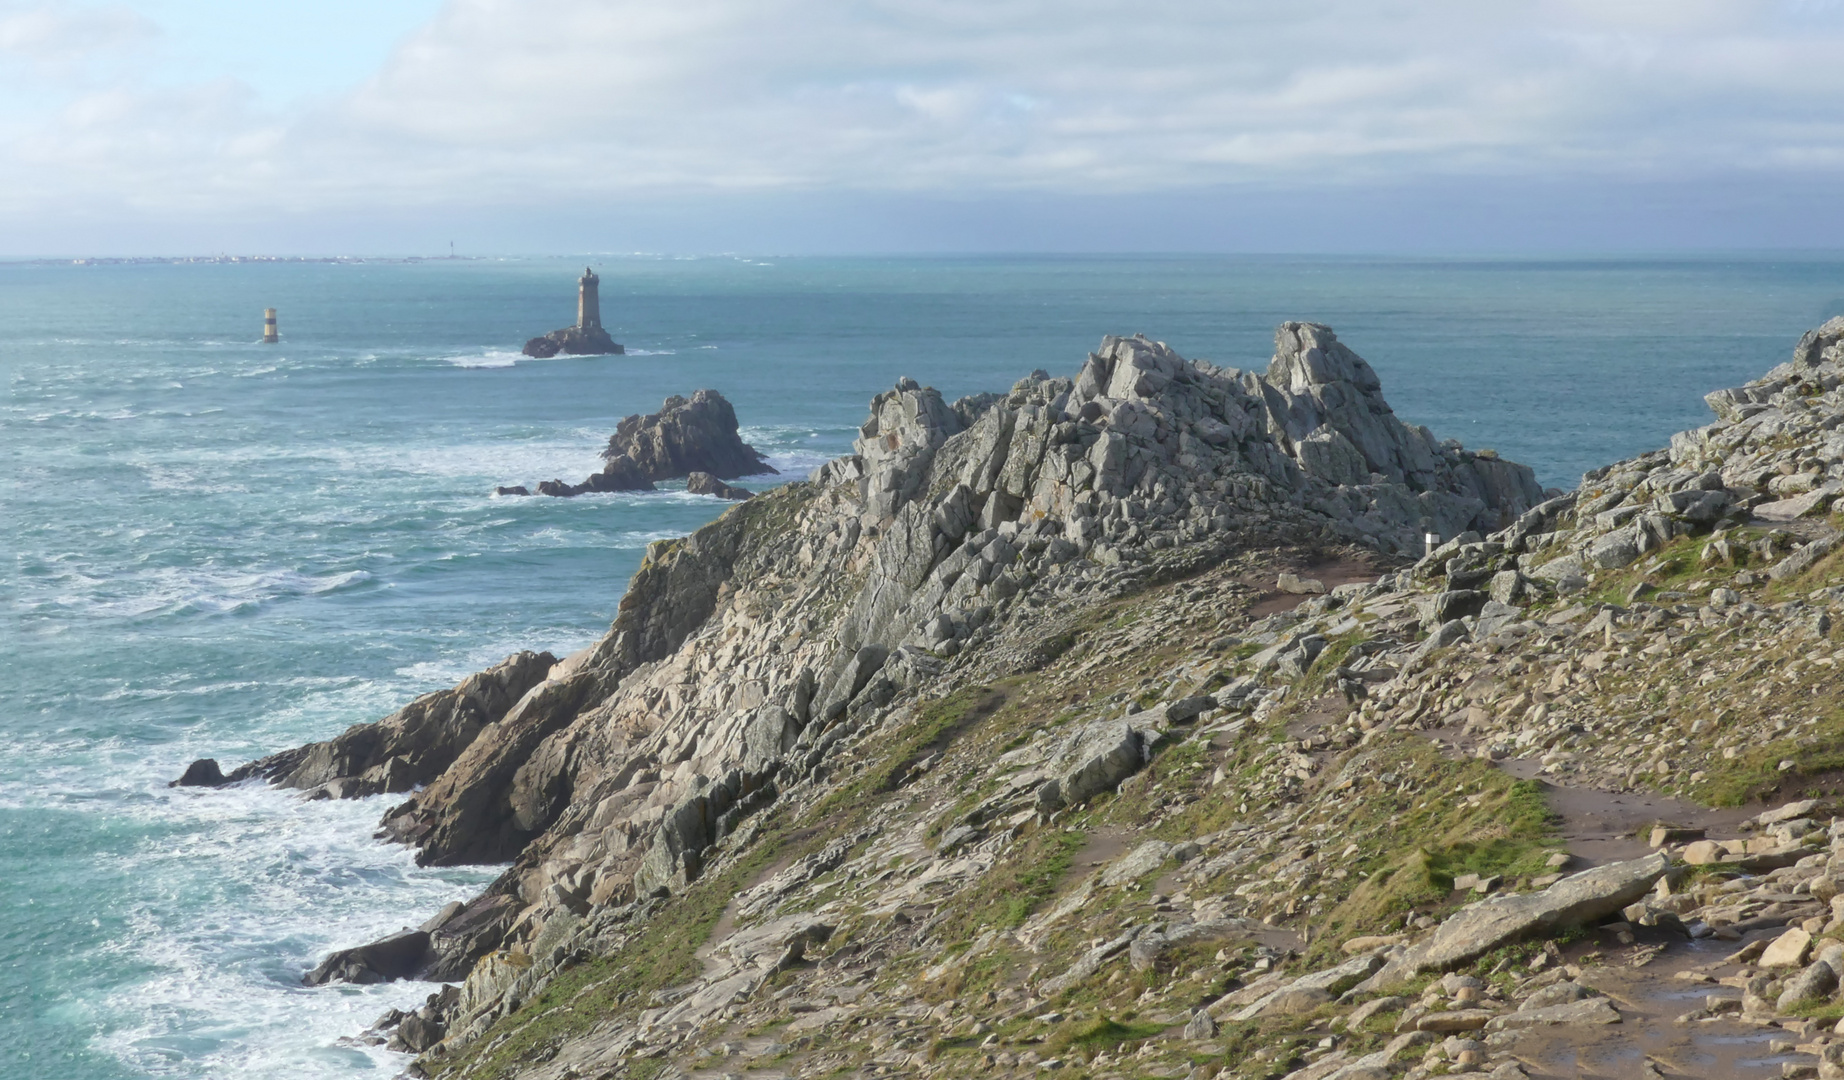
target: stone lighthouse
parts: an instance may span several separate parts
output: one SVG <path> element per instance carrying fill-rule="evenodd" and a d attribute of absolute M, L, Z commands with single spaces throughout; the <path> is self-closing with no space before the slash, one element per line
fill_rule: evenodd
<path fill-rule="evenodd" d="M 561 353 L 575 355 L 624 354 L 623 346 L 614 342 L 602 324 L 599 302 L 599 277 L 588 267 L 579 279 L 577 318 L 575 325 L 527 340 L 522 350 L 525 355 L 537 358 L 548 358 Z"/>
<path fill-rule="evenodd" d="M 576 328 L 585 331 L 602 329 L 599 305 L 599 277 L 588 267 L 579 280 L 579 298 Z"/>

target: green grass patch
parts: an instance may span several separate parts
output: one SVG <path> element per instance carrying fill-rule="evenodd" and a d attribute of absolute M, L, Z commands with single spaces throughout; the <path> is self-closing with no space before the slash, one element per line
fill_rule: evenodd
<path fill-rule="evenodd" d="M 1041 829 L 1011 849 L 977 885 L 952 898 L 936 931 L 943 941 L 968 941 L 989 926 L 1011 929 L 1020 925 L 1046 900 L 1054 895 L 1087 838 L 1085 833 L 1054 829 Z"/>
<path fill-rule="evenodd" d="M 1168 1025 L 1148 1022 L 1124 1022 L 1109 1018 L 1102 1018 L 1077 1025 L 1067 1025 L 1047 1042 L 1053 1053 L 1062 1054 L 1078 1050 L 1094 1053 L 1104 1051 L 1114 1053 L 1125 1044 L 1144 1041 L 1162 1033 Z"/>
<path fill-rule="evenodd" d="M 1313 952 L 1329 959 L 1338 943 L 1351 937 L 1390 929 L 1411 911 L 1431 912 L 1452 905 L 1453 879 L 1467 873 L 1515 877 L 1545 873 L 1545 860 L 1559 848 L 1554 817 L 1537 782 L 1512 779 L 1488 764 L 1477 760 L 1449 760 L 1420 740 L 1405 736 L 1391 747 L 1388 757 L 1372 762 L 1371 769 L 1416 777 L 1418 790 L 1404 797 L 1372 787 L 1352 793 L 1366 804 L 1359 813 L 1389 820 L 1390 826 L 1377 834 L 1384 841 L 1380 850 L 1355 862 L 1367 874 L 1315 927 Z"/>
<path fill-rule="evenodd" d="M 955 737 L 998 710 L 1007 700 L 1003 691 L 991 686 L 966 687 L 920 708 L 910 722 L 882 736 L 879 741 L 886 747 L 875 762 L 851 781 L 839 787 L 808 812 L 807 821 L 818 823 L 834 820 L 842 812 L 862 813 L 865 801 L 894 791 L 913 766 L 926 755 L 945 748 Z"/>

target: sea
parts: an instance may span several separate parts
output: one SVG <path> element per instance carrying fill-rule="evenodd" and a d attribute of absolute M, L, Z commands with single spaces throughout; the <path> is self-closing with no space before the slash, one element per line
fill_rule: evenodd
<path fill-rule="evenodd" d="M 1585 469 L 1666 443 L 1671 432 L 1709 422 L 1702 394 L 1748 380 L 1787 358 L 1800 333 L 1844 311 L 1844 255 L 1616 259 L 1179 257 L 800 258 L 593 256 L 349 261 L 0 262 L 0 369 L 5 377 L 0 656 L 0 1076 L 20 1080 L 393 1076 L 408 1059 L 351 1039 L 387 1009 L 415 1006 L 430 985 L 304 987 L 300 978 L 325 952 L 388 934 L 480 889 L 499 868 L 417 869 L 410 851 L 371 838 L 391 798 L 312 802 L 258 785 L 211 791 L 166 786 L 196 757 L 232 764 L 342 732 L 527 647 L 566 654 L 601 635 L 649 541 L 684 534 L 721 513 L 725 504 L 678 490 L 569 499 L 495 497 L 495 486 L 587 477 L 618 419 L 704 387 L 721 391 L 778 474 L 742 481 L 757 488 L 798 477 L 848 449 L 872 397 L 907 375 L 954 395 L 1005 389 L 1034 369 L 1072 376 L 1104 335 L 1144 333 L 1191 357 L 1260 370 L 1282 320 L 1322 321 L 1375 367 L 1400 417 L 1531 465 L 1544 485 L 1571 487 Z M 604 319 L 627 355 L 527 360 L 521 342 L 574 320 L 576 279 L 587 264 L 599 272 Z M 259 341 L 265 307 L 279 308 L 280 344 Z"/>

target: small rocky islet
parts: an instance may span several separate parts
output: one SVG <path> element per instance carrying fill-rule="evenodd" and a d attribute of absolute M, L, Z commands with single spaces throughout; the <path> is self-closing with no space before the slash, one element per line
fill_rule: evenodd
<path fill-rule="evenodd" d="M 737 501 L 753 497 L 753 492 L 724 482 L 746 476 L 779 475 L 762 454 L 741 440 L 733 406 L 718 392 L 702 388 L 688 398 L 676 395 L 666 398 L 659 413 L 630 415 L 621 421 L 602 454 L 605 467 L 577 485 L 554 479 L 536 484 L 539 496 L 569 497 L 592 492 L 637 492 L 657 490 L 655 482 L 686 479 L 686 492 Z M 533 492 L 524 485 L 497 487 L 498 496 L 529 496 Z"/>
<path fill-rule="evenodd" d="M 853 454 L 737 505 L 691 536 L 652 544 L 603 640 L 568 658 L 526 651 L 378 721 L 230 772 L 199 762 L 188 782 L 268 781 L 321 797 L 398 796 L 379 829 L 426 864 L 511 863 L 479 897 L 325 959 L 308 982 L 423 978 L 449 984 L 355 1038 L 417 1053 L 412 1075 L 481 1078 L 965 1076 L 1400 1078 L 1844 1076 L 1844 641 L 1844 559 L 1833 505 L 1844 505 L 1844 317 L 1804 336 L 1788 364 L 1708 399 L 1718 419 L 1659 450 L 1591 472 L 1573 492 L 1540 491 L 1529 469 L 1397 420 L 1372 370 L 1323 325 L 1284 323 L 1265 373 L 1216 368 L 1143 338 L 1107 338 L 1073 378 L 1034 372 L 1007 392 L 949 401 L 908 379 L 876 398 Z"/>

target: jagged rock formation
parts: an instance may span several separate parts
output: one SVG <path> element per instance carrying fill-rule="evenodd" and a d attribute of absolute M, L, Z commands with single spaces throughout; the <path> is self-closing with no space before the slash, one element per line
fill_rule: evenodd
<path fill-rule="evenodd" d="M 733 406 L 715 390 L 697 390 L 690 399 L 675 395 L 666 399 L 658 413 L 624 417 L 603 453 L 604 468 L 575 486 L 556 479 L 537 484 L 538 495 L 569 497 L 590 492 L 653 491 L 657 480 L 688 478 L 688 490 L 730 499 L 748 498 L 751 493 L 725 484 L 721 480 L 747 475 L 776 474 L 764 456 L 741 440 Z M 499 487 L 496 495 L 529 494 L 525 488 Z"/>
<path fill-rule="evenodd" d="M 719 392 L 701 388 L 688 399 L 677 395 L 667 398 L 657 413 L 624 417 L 602 454 L 611 464 L 626 457 L 640 476 L 655 481 L 688 477 L 692 472 L 705 472 L 722 481 L 748 475 L 776 474 L 764 456 L 740 440 L 734 408 Z"/>
<path fill-rule="evenodd" d="M 572 326 L 529 339 L 522 348 L 523 355 L 540 359 L 549 359 L 561 353 L 568 355 L 624 355 L 624 347 L 614 341 L 607 331 L 599 325 L 590 327 Z"/>
<path fill-rule="evenodd" d="M 735 507 L 693 536 L 653 545 L 604 640 L 557 666 L 384 822 L 427 863 L 512 860 L 488 892 L 432 929 L 418 969 L 466 981 L 412 1027 L 428 1073 L 553 1078 L 760 1067 L 808 1077 L 864 1069 L 944 1077 L 1060 1066 L 1080 1076 L 1228 1075 L 1350 1080 L 1472 1070 L 1519 1077 L 1592 1052 L 1642 1048 L 1667 1075 L 1755 1075 L 1738 1017 L 1782 1028 L 1823 1075 L 1844 1074 L 1844 1047 L 1802 1013 L 1833 1000 L 1844 963 L 1844 822 L 1835 818 L 1844 700 L 1833 620 L 1844 617 L 1844 561 L 1828 506 L 1844 489 L 1844 322 L 1833 320 L 1760 381 L 1710 396 L 1718 421 L 1546 499 L 1523 467 L 1444 443 L 1393 417 L 1369 368 L 1323 327 L 1287 323 L 1264 376 L 1186 362 L 1155 341 L 1108 338 L 1073 379 L 1032 374 L 1007 393 L 949 402 L 907 379 L 877 398 L 852 455 Z M 1421 558 L 1423 528 L 1448 540 Z M 1701 981 L 1709 999 L 1675 1004 Z"/>

